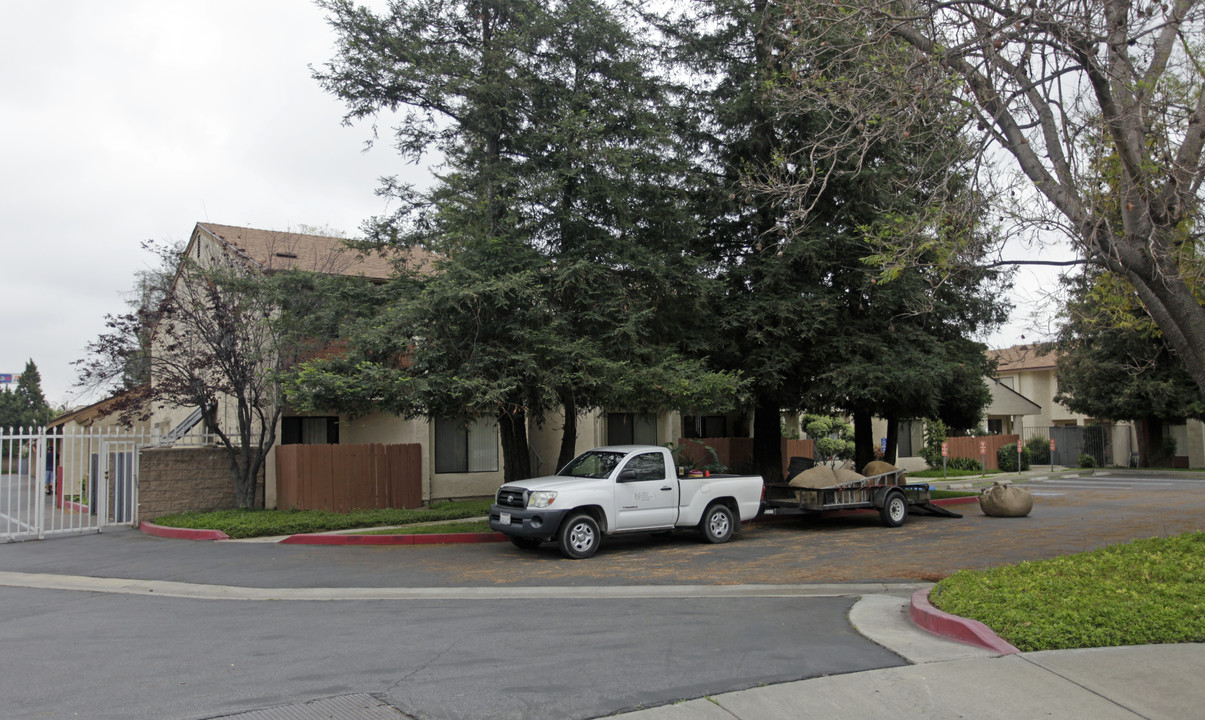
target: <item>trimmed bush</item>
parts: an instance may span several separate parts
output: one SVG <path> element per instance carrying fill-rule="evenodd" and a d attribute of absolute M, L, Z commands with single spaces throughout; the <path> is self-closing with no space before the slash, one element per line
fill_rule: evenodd
<path fill-rule="evenodd" d="M 998 465 L 1001 471 L 1006 472 L 1014 472 L 1018 471 L 1017 445 L 1010 443 L 999 448 L 997 452 Z M 1026 447 L 1021 454 L 1021 470 L 1028 470 L 1030 467 L 1030 462 L 1028 449 Z"/>
<path fill-rule="evenodd" d="M 1080 454 L 1078 457 L 1078 467 L 1083 468 L 1093 468 L 1097 466 L 1096 460 L 1091 454 Z"/>
<path fill-rule="evenodd" d="M 1031 462 L 1036 465 L 1049 465 L 1051 462 L 1051 456 L 1048 439 L 1040 437 L 1031 437 L 1025 444 L 1025 449 L 1028 453 Z"/>

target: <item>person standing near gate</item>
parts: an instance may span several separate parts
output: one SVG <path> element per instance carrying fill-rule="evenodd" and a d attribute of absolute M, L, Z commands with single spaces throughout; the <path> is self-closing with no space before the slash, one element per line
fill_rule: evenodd
<path fill-rule="evenodd" d="M 50 439 L 46 439 L 46 448 L 45 495 L 52 495 L 54 492 L 54 483 L 56 460 L 53 443 Z"/>

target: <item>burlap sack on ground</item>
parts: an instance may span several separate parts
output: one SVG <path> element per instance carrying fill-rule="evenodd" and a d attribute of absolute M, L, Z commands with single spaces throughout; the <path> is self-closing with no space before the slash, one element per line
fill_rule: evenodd
<path fill-rule="evenodd" d="M 978 498 L 980 506 L 985 515 L 996 517 L 1022 517 L 1028 515 L 1032 509 L 1033 503 L 1032 495 L 1028 490 L 1011 485 L 1003 485 L 997 482 L 990 488 L 984 491 Z"/>
<path fill-rule="evenodd" d="M 789 485 L 796 487 L 809 488 L 813 489 L 830 487 L 837 484 L 837 478 L 832 469 L 826 465 L 819 465 L 798 474 L 790 480 Z"/>
<path fill-rule="evenodd" d="M 851 469 L 845 468 L 839 468 L 834 472 L 838 484 L 843 484 L 858 480 L 864 479 L 864 475 L 858 473 Z"/>

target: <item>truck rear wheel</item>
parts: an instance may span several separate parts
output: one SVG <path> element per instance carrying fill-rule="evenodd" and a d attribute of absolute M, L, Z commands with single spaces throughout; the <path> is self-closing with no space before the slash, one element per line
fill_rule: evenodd
<path fill-rule="evenodd" d="M 898 491 L 891 491 L 886 496 L 883 504 L 880 510 L 880 516 L 881 520 L 886 527 L 892 528 L 901 526 L 905 522 L 908 512 L 908 503 L 903 493 Z"/>
<path fill-rule="evenodd" d="M 585 513 L 580 513 L 568 517 L 563 523 L 558 533 L 558 544 L 561 551 L 564 556 L 571 559 L 583 559 L 591 557 L 597 550 L 601 540 L 601 536 L 598 525 L 593 517 Z"/>
<path fill-rule="evenodd" d="M 706 541 L 715 544 L 727 542 L 731 537 L 735 529 L 735 518 L 731 509 L 723 504 L 715 504 L 707 509 L 700 524 L 700 528 Z"/>

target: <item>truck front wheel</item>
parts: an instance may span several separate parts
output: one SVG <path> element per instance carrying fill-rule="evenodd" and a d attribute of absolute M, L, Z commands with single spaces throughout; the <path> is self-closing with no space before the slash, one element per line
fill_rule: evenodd
<path fill-rule="evenodd" d="M 591 557 L 597 551 L 601 538 L 598 524 L 593 517 L 585 512 L 569 516 L 563 523 L 558 533 L 558 544 L 561 551 L 564 556 L 571 559 L 583 559 Z"/>
<path fill-rule="evenodd" d="M 701 530 L 706 541 L 715 544 L 727 542 L 731 537 L 735 529 L 735 518 L 731 509 L 723 504 L 717 504 L 708 508 L 703 517 L 701 524 Z"/>

